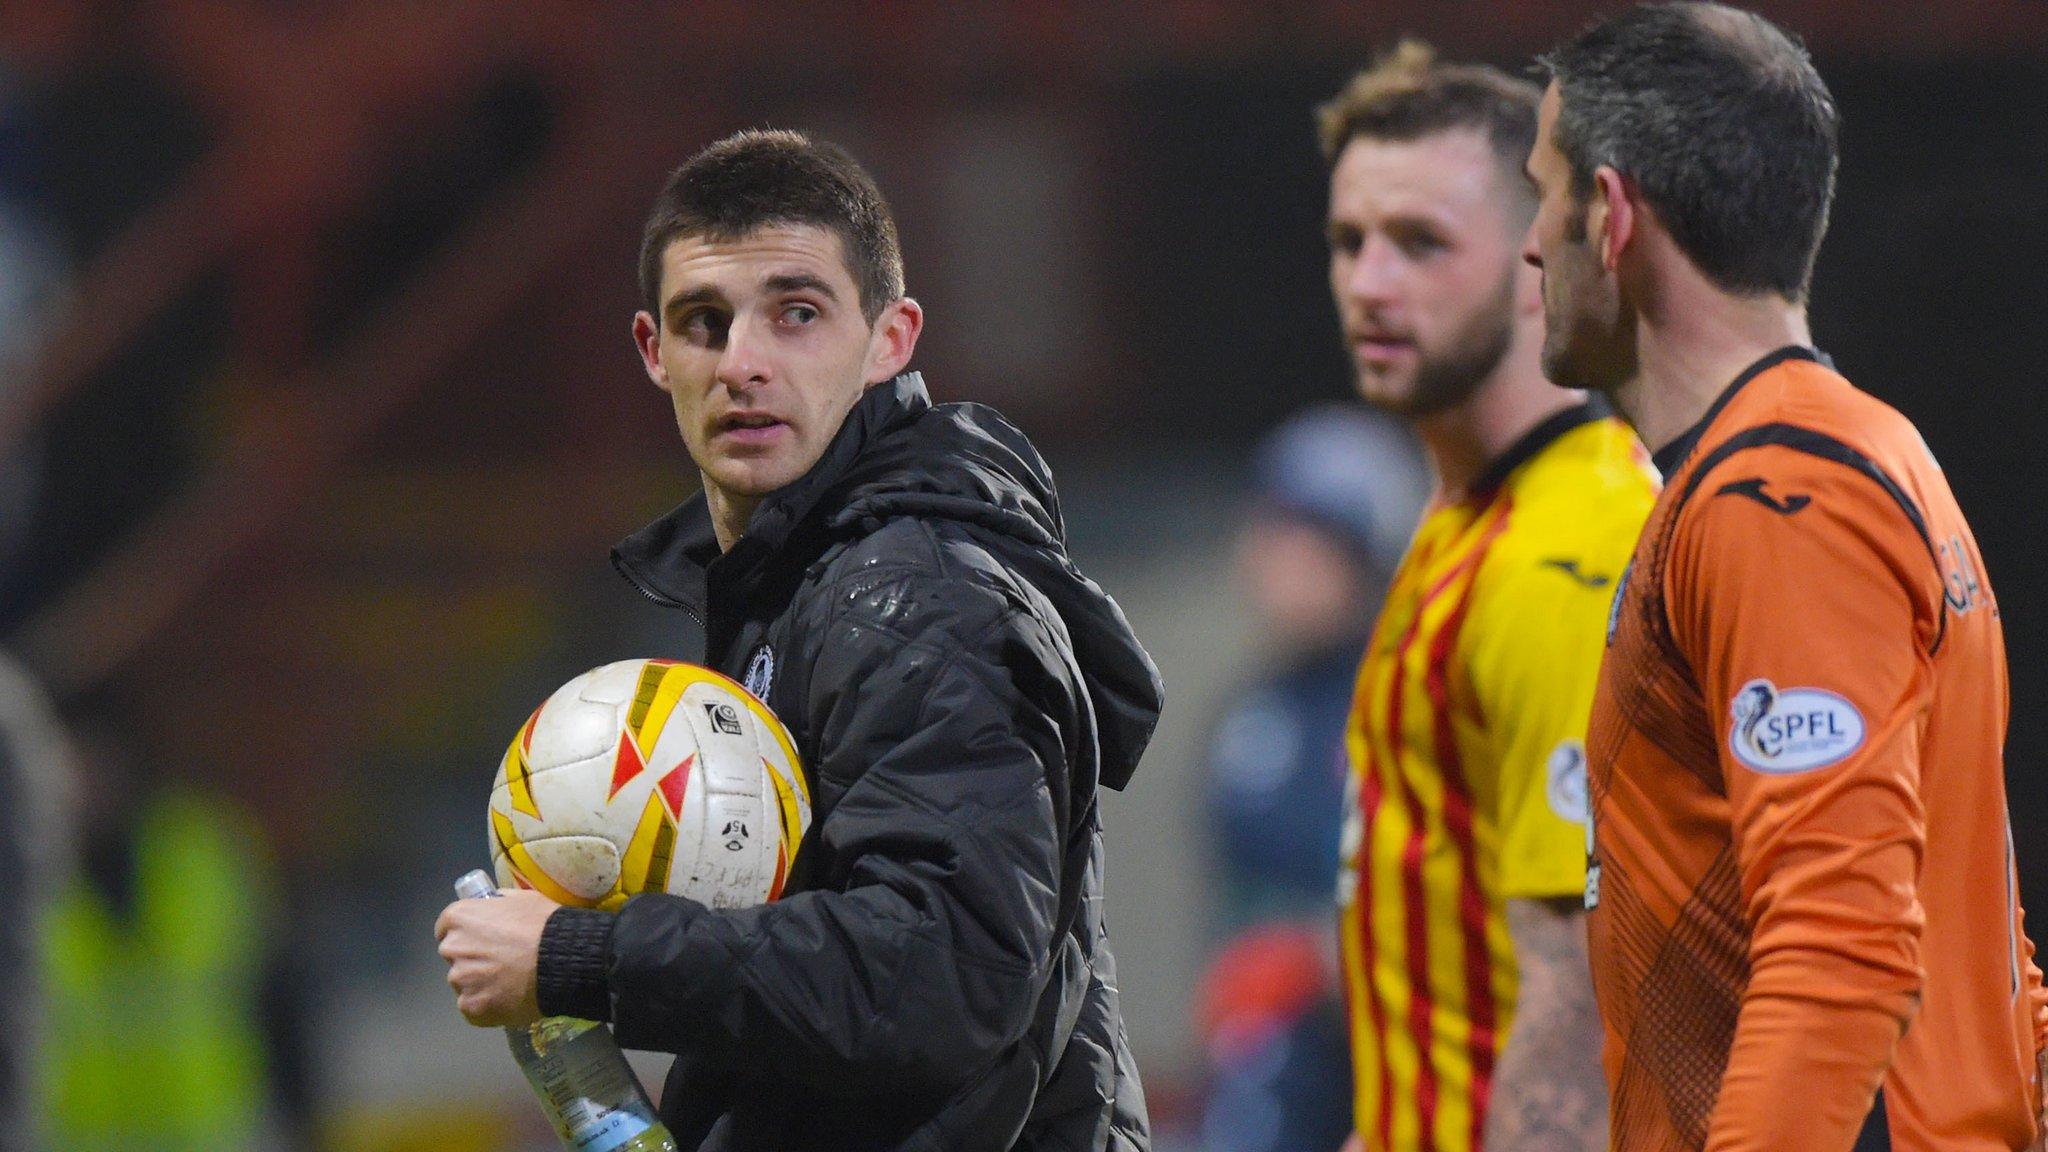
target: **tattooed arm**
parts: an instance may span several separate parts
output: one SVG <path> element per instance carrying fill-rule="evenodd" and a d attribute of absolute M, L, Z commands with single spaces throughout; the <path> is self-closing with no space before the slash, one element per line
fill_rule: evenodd
<path fill-rule="evenodd" d="M 1485 1132 L 1486 1152 L 1594 1152 L 1607 1147 L 1606 1089 L 1600 1059 L 1602 1035 L 1593 995 L 1586 948 L 1585 915 L 1577 899 L 1508 899 L 1505 911 L 1520 974 L 1514 1021 L 1492 1087 Z"/>

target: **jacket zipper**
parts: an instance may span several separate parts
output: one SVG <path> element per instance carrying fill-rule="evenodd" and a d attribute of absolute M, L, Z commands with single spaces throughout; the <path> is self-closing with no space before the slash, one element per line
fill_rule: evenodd
<path fill-rule="evenodd" d="M 649 600 L 665 607 L 681 610 L 695 622 L 701 630 L 707 627 L 707 621 L 697 610 L 682 602 L 656 592 L 648 587 L 623 566 L 615 564 L 615 568 L 627 578 L 629 584 Z"/>

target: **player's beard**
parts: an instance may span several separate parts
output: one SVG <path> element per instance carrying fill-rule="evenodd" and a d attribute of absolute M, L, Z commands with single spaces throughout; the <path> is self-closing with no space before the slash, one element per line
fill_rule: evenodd
<path fill-rule="evenodd" d="M 1413 384 L 1406 396 L 1381 401 L 1378 406 L 1404 417 L 1419 418 L 1438 414 L 1463 406 L 1496 369 L 1511 349 L 1515 333 L 1515 300 L 1517 268 L 1507 268 L 1495 292 L 1444 341 L 1441 351 L 1424 352 L 1419 358 Z"/>
<path fill-rule="evenodd" d="M 1636 352 L 1633 340 L 1635 313 L 1612 284 L 1599 273 L 1596 258 L 1589 244 L 1582 208 L 1580 218 L 1566 227 L 1565 239 L 1569 242 L 1545 263 L 1543 286 L 1545 337 L 1540 360 L 1544 375 L 1557 386 L 1598 392 L 1612 399 L 1636 373 Z"/>
<path fill-rule="evenodd" d="M 1551 330 L 1555 335 L 1547 334 L 1542 363 L 1545 376 L 1559 387 L 1592 391 L 1614 399 L 1636 378 L 1637 370 L 1634 345 L 1626 337 L 1633 323 L 1633 315 L 1624 312 L 1616 322 L 1601 323 L 1587 316 L 1573 317 L 1574 323 Z"/>

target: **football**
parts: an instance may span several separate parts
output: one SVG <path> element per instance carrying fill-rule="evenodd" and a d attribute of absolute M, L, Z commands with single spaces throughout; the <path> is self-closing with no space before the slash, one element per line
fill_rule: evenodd
<path fill-rule="evenodd" d="M 542 703 L 516 734 L 499 767 L 489 800 L 489 842 L 498 885 L 534 889 L 563 904 L 614 910 L 639 892 L 672 892 L 717 908 L 751 906 L 779 897 L 811 815 L 807 788 L 790 735 L 769 709 L 740 684 L 707 668 L 668 660 L 645 659 L 614 662 L 573 678 Z"/>

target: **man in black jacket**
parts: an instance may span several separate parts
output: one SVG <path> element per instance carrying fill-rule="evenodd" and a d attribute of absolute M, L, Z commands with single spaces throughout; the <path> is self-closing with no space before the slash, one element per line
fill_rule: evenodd
<path fill-rule="evenodd" d="M 651 379 L 669 395 L 704 492 L 615 549 L 615 566 L 647 596 L 695 615 L 706 631 L 705 663 L 743 680 L 788 724 L 802 756 L 817 811 L 783 900 L 757 908 L 721 912 L 663 893 L 632 898 L 617 915 L 557 907 L 532 892 L 450 906 L 439 926 L 461 1012 L 476 1025 L 511 1025 L 556 1013 L 611 1021 L 623 1045 L 675 1052 L 661 1112 L 683 1146 L 705 1149 L 1147 1149 L 1145 1104 L 1123 1031 L 1103 912 L 1098 786 L 1123 787 L 1153 729 L 1160 702 L 1159 676 L 1114 602 L 1068 560 L 1050 472 L 1025 437 L 990 408 L 932 404 L 909 362 L 923 317 L 904 289 L 894 225 L 873 180 L 845 153 L 790 132 L 746 132 L 715 144 L 677 170 L 655 206 L 643 243 L 636 340 Z"/>

